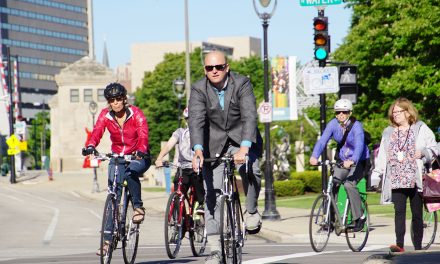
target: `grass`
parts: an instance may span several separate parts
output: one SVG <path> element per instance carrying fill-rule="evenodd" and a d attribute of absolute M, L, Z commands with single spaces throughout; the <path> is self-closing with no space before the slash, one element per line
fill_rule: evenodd
<path fill-rule="evenodd" d="M 296 208 L 307 209 L 311 209 L 313 203 L 317 196 L 317 194 L 305 194 L 305 195 L 286 198 L 277 198 L 276 203 L 278 207 Z M 370 215 L 371 214 L 379 215 L 387 217 L 394 217 L 394 209 L 393 205 L 380 205 L 380 193 L 370 192 L 367 197 L 367 201 L 369 208 Z M 410 215 L 410 210 L 411 209 L 407 208 L 407 216 Z"/>
<path fill-rule="evenodd" d="M 158 187 L 147 187 L 143 188 L 144 191 L 151 192 L 165 192 L 166 190 L 166 188 Z"/>

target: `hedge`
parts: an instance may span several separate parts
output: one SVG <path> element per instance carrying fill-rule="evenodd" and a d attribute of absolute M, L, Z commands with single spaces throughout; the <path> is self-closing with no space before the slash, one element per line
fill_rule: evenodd
<path fill-rule="evenodd" d="M 305 171 L 303 172 L 292 172 L 290 176 L 290 179 L 294 180 L 298 180 L 302 181 L 305 185 L 305 191 L 308 192 L 314 192 L 318 193 L 321 192 L 322 188 L 322 179 L 321 172 L 319 171 Z"/>
<path fill-rule="evenodd" d="M 275 195 L 278 197 L 295 196 L 304 194 L 305 186 L 304 182 L 303 182 L 299 180 L 286 180 L 284 181 L 275 181 L 274 184 Z"/>

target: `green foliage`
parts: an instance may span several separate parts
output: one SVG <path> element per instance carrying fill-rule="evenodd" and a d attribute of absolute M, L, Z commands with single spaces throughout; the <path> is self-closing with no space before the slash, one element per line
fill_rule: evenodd
<path fill-rule="evenodd" d="M 278 197 L 295 196 L 304 194 L 304 192 L 305 186 L 303 182 L 299 180 L 288 180 L 284 181 L 278 181 L 274 182 L 274 186 L 275 194 Z"/>
<path fill-rule="evenodd" d="M 41 156 L 49 156 L 50 152 L 50 138 L 51 134 L 50 129 L 50 120 L 48 111 L 44 111 L 36 114 L 35 118 L 31 122 L 31 126 L 27 129 L 29 129 L 28 150 L 26 155 L 36 158 L 36 163 L 34 168 L 42 168 L 41 160 Z M 45 145 L 44 153 L 42 153 L 43 148 L 42 145 Z M 43 132 L 43 127 L 45 129 Z"/>
<path fill-rule="evenodd" d="M 436 130 L 440 125 L 440 109 L 439 105 L 440 85 L 440 67 L 438 59 L 440 55 L 440 7 L 437 0 L 422 0 L 418 1 L 404 0 L 365 1 L 348 1 L 353 8 L 352 26 L 350 31 L 343 43 L 334 54 L 336 61 L 347 61 L 352 64 L 358 65 L 358 80 L 360 89 L 363 93 L 359 103 L 355 108 L 355 113 L 359 114 L 359 119 L 363 121 L 366 130 L 372 134 L 373 142 L 377 142 L 380 137 L 380 133 L 387 124 L 387 111 L 392 101 L 401 96 L 412 100 L 419 112 L 421 120 L 425 121 L 431 129 Z"/>
<path fill-rule="evenodd" d="M 160 150 L 160 142 L 168 140 L 172 134 L 178 127 L 178 115 L 182 114 L 178 111 L 178 100 L 176 96 L 173 92 L 173 81 L 179 77 L 185 78 L 185 53 L 173 54 L 169 53 L 164 56 L 164 60 L 156 66 L 153 72 L 146 72 L 144 78 L 142 86 L 135 92 L 136 103 L 143 111 L 147 118 L 149 126 L 149 142 L 151 150 L 153 156 L 157 156 Z M 261 60 L 257 57 L 252 57 L 248 58 L 244 58 L 238 61 L 229 61 L 231 70 L 246 76 L 250 77 L 257 99 L 263 97 L 263 68 Z M 201 79 L 204 75 L 201 58 L 201 51 L 198 47 L 194 52 L 190 54 L 191 83 Z M 183 99 L 181 109 L 184 109 L 187 100 Z"/>
<path fill-rule="evenodd" d="M 308 192 L 313 192 L 317 193 L 321 192 L 322 188 L 322 181 L 321 172 L 316 170 L 314 171 L 294 172 L 291 173 L 290 178 L 293 180 L 299 180 L 303 182 L 305 186 L 305 191 Z"/>

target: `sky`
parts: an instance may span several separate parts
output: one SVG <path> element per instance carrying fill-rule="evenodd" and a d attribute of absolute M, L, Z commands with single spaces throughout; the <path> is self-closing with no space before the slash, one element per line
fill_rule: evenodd
<path fill-rule="evenodd" d="M 95 58 L 102 63 L 104 42 L 106 42 L 110 65 L 111 69 L 130 62 L 130 53 L 131 45 L 135 43 L 156 42 L 172 42 L 185 40 L 184 0 L 129 0 L 125 1 L 113 0 L 93 0 Z M 263 39 L 263 29 L 261 21 L 255 12 L 252 0 L 188 0 L 189 23 L 189 41 L 205 41 L 210 37 L 250 36 Z M 278 0 L 276 10 L 269 22 L 268 33 L 268 56 L 296 56 L 303 64 L 313 59 L 313 19 L 318 13 L 316 7 L 301 7 L 298 0 Z M 335 50 L 342 42 L 348 31 L 351 19 L 351 9 L 344 8 L 344 4 L 330 5 L 325 8 L 325 13 L 329 21 L 329 33 L 331 37 L 331 50 Z M 256 0 L 259 11 L 271 12 L 271 9 L 263 9 Z"/>

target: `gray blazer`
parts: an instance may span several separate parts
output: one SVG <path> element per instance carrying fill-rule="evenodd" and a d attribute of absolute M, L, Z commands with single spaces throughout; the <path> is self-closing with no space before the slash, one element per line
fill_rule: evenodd
<path fill-rule="evenodd" d="M 203 146 L 205 157 L 215 157 L 216 153 L 220 154 L 227 143 L 228 138 L 238 145 L 244 140 L 248 140 L 253 143 L 250 151 L 254 152 L 257 156 L 261 156 L 262 152 L 262 139 L 257 127 L 257 118 L 256 101 L 250 81 L 247 77 L 234 73 L 230 72 L 227 86 L 224 96 L 224 111 L 220 105 L 218 95 L 214 86 L 212 86 L 206 76 L 192 85 L 189 103 L 189 125 L 191 142 L 191 146 L 199 144 Z"/>

